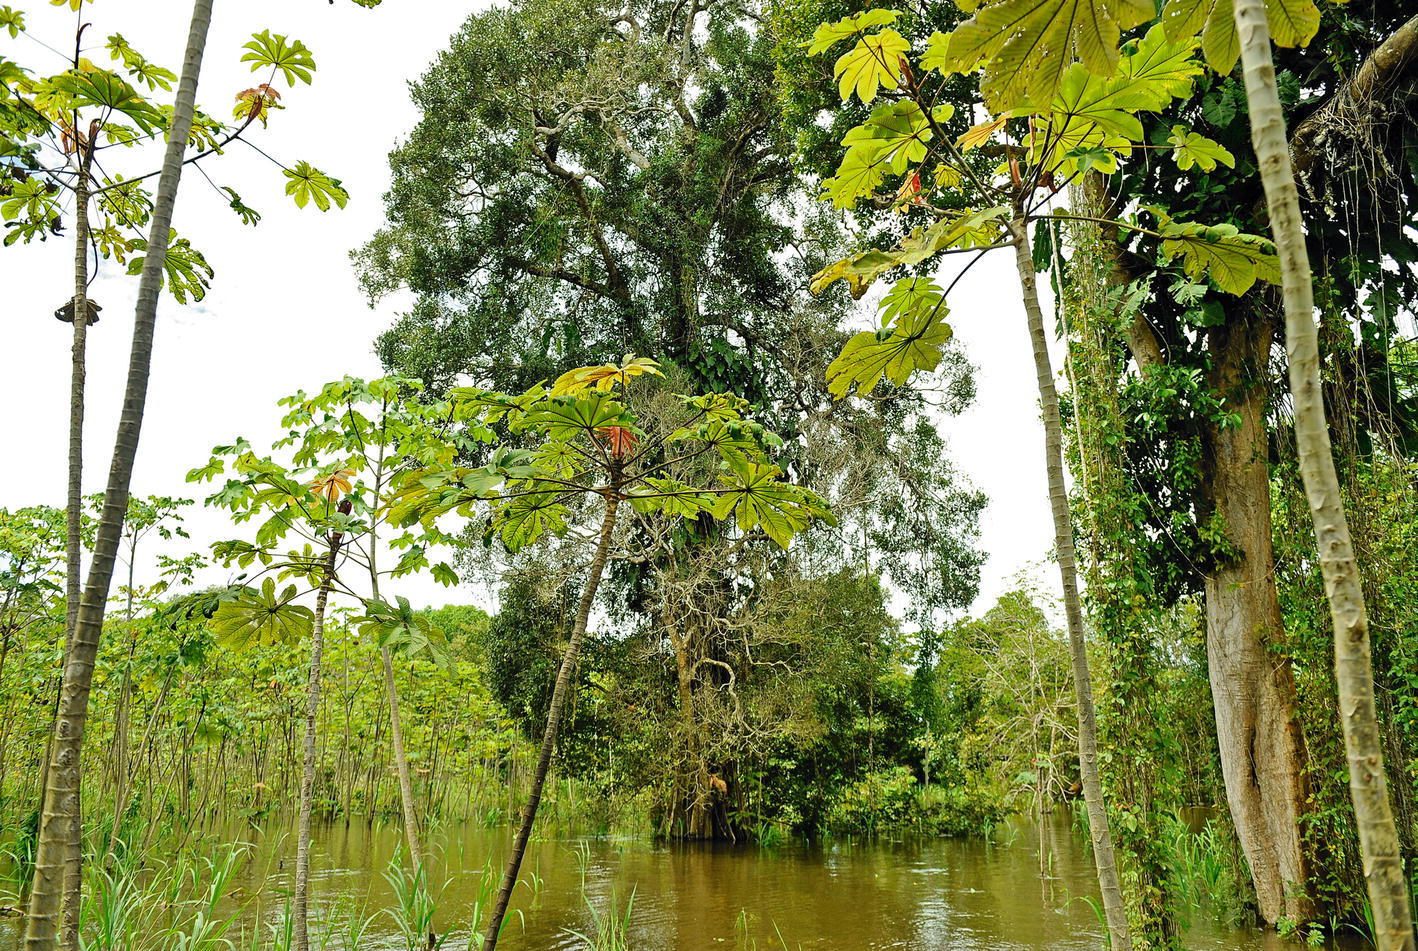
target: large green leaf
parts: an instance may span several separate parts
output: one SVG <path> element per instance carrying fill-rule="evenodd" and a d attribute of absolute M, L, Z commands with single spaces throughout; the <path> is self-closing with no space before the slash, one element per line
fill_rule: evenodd
<path fill-rule="evenodd" d="M 570 441 L 580 437 L 593 438 L 598 430 L 611 426 L 633 427 L 634 421 L 624 406 L 607 391 L 591 390 L 572 395 L 551 397 L 541 402 L 525 414 L 514 428 L 520 431 L 531 429 L 543 433 L 551 440 Z"/>
<path fill-rule="evenodd" d="M 660 513 L 668 517 L 679 517 L 692 518 L 713 508 L 716 499 L 693 486 L 670 478 L 649 477 L 644 480 L 644 484 L 627 492 L 628 499 L 638 511 L 649 513 Z"/>
<path fill-rule="evenodd" d="M 890 328 L 877 332 L 861 332 L 851 338 L 827 369 L 829 392 L 840 399 L 854 388 L 863 395 L 870 393 L 884 376 L 897 385 L 903 385 L 915 371 L 932 371 L 938 366 L 944 346 L 952 336 L 952 329 L 943 320 L 949 310 L 942 305 L 909 315 Z"/>
<path fill-rule="evenodd" d="M 398 596 L 394 606 L 381 599 L 368 599 L 363 602 L 365 614 L 352 619 L 361 634 L 372 638 L 378 647 L 390 649 L 394 653 L 407 658 L 425 657 L 442 667 L 448 660 L 443 648 L 445 641 L 442 631 L 427 618 L 413 610 L 407 598 Z"/>
<path fill-rule="evenodd" d="M 989 0 L 951 35 L 945 55 L 953 69 L 961 70 L 984 64 L 981 91 L 989 108 L 998 113 L 1029 105 L 1040 111 L 1055 97 L 1070 63 L 1077 59 L 1092 73 L 1110 76 L 1117 64 L 1120 33 L 1149 20 L 1156 14 L 1152 0 Z"/>
<path fill-rule="evenodd" d="M 877 8 L 858 13 L 835 22 L 820 24 L 815 31 L 813 39 L 805 44 L 809 56 L 817 56 L 841 41 L 879 26 L 884 26 L 895 22 L 899 15 L 896 11 L 883 8 Z"/>
<path fill-rule="evenodd" d="M 1228 74 L 1235 65 L 1240 53 L 1232 0 L 1168 0 L 1162 11 L 1162 23 L 1169 36 L 1175 39 L 1185 39 L 1200 35 L 1202 50 L 1208 64 L 1219 73 Z M 1305 46 L 1318 31 L 1320 20 L 1319 9 L 1312 0 L 1267 0 L 1266 6 L 1272 40 L 1278 45 L 1286 47 Z"/>
<path fill-rule="evenodd" d="M 252 36 L 252 40 L 242 46 L 247 52 L 242 55 L 241 62 L 252 62 L 252 73 L 265 68 L 281 71 L 288 85 L 293 87 L 297 79 L 308 84 L 312 82 L 312 73 L 316 67 L 311 51 L 299 40 L 290 40 L 284 35 L 273 35 L 267 30 Z"/>
<path fill-rule="evenodd" d="M 1195 166 L 1206 172 L 1214 171 L 1218 164 L 1234 169 L 1235 159 L 1231 152 L 1217 142 L 1181 126 L 1174 126 L 1168 141 L 1173 147 L 1173 154 L 1178 168 L 1185 171 Z"/>
<path fill-rule="evenodd" d="M 859 299 L 876 279 L 896 267 L 918 265 L 948 249 L 982 247 L 993 243 L 1000 233 L 999 221 L 1009 213 L 1008 207 L 1002 205 L 978 211 L 966 210 L 953 217 L 941 219 L 928 226 L 917 227 L 894 250 L 887 252 L 873 250 L 856 254 L 828 266 L 814 275 L 810 284 L 811 293 L 820 293 L 838 280 L 847 280 L 852 297 Z"/>
<path fill-rule="evenodd" d="M 515 552 L 536 541 L 548 532 L 557 535 L 563 534 L 567 529 L 568 510 L 558 499 L 558 494 L 550 492 L 538 492 L 515 497 L 502 506 L 496 514 L 492 527 L 499 532 L 501 539 L 509 551 Z"/>
<path fill-rule="evenodd" d="M 1048 170 L 1067 176 L 1078 170 L 1078 157 L 1098 149 L 1125 154 L 1144 137 L 1137 111 L 1162 111 L 1176 98 L 1189 96 L 1194 78 L 1202 72 L 1202 66 L 1194 57 L 1195 39 L 1169 40 L 1161 26 L 1154 26 L 1134 45 L 1129 47 L 1112 76 L 1097 76 L 1078 63 L 1070 65 L 1043 121 L 1035 126 L 1039 130 L 1031 139 L 1031 160 Z"/>
<path fill-rule="evenodd" d="M 293 603 L 298 595 L 295 585 L 289 586 L 278 593 L 273 579 L 265 578 L 260 589 L 242 588 L 229 600 L 224 600 L 212 618 L 212 630 L 220 642 L 239 650 L 250 646 L 286 643 L 308 635 L 315 620 L 311 609 Z"/>
<path fill-rule="evenodd" d="M 285 189 L 286 194 L 292 196 L 297 206 L 303 208 L 312 201 L 320 211 L 327 211 L 332 203 L 342 209 L 348 204 L 349 195 L 339 180 L 331 177 L 304 161 L 299 161 L 294 169 L 284 169 L 283 174 L 288 180 Z"/>
<path fill-rule="evenodd" d="M 808 527 L 814 517 L 827 516 L 826 510 L 803 490 L 781 481 L 781 470 L 772 465 L 752 463 L 721 478 L 729 487 L 716 502 L 713 513 L 717 519 L 725 519 L 732 515 L 739 529 L 745 532 L 760 529 L 782 548 L 787 549 L 794 534 Z"/>
<path fill-rule="evenodd" d="M 1273 244 L 1263 237 L 1239 232 L 1235 226 L 1229 224 L 1211 225 L 1174 222 L 1158 209 L 1152 208 L 1160 222 L 1159 231 L 1163 239 L 1161 250 L 1165 261 L 1180 257 L 1185 273 L 1193 279 L 1208 277 L 1223 291 L 1238 295 L 1245 293 L 1259 280 L 1278 285 L 1281 279 L 1278 261 Z"/>
<path fill-rule="evenodd" d="M 862 102 L 869 103 L 875 99 L 881 87 L 891 91 L 898 87 L 901 76 L 900 59 L 910 51 L 910 43 L 896 31 L 888 28 L 872 34 L 862 36 L 852 50 L 839 57 L 834 68 L 834 74 L 838 81 L 839 93 L 845 103 L 854 92 Z"/>

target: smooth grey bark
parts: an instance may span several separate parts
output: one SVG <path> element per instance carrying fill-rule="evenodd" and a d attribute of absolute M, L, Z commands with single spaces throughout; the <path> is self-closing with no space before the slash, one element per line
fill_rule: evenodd
<path fill-rule="evenodd" d="M 1273 650 L 1284 630 L 1274 572 L 1264 377 L 1275 326 L 1257 313 L 1238 313 L 1211 332 L 1209 348 L 1214 360 L 1208 383 L 1239 421 L 1237 425 L 1207 426 L 1204 483 L 1214 517 L 1223 523 L 1232 554 L 1221 560 L 1205 575 L 1207 659 L 1227 805 L 1252 877 L 1260 918 L 1273 925 L 1284 916 L 1298 922 L 1311 920 L 1316 910 L 1306 887 L 1310 871 L 1300 829 L 1309 797 L 1306 745 L 1297 719 L 1298 699 L 1290 663 Z"/>
<path fill-rule="evenodd" d="M 530 835 L 553 753 L 571 680 L 589 622 L 589 616 L 608 557 L 620 499 L 620 482 L 618 472 L 606 492 L 606 504 L 595 553 L 589 568 L 568 644 L 558 671 L 549 708 L 546 727 L 532 784 L 501 884 L 484 936 L 482 951 L 495 951 L 496 946 Z"/>
<path fill-rule="evenodd" d="M 1225 323 L 1211 331 L 1207 343 L 1212 365 L 1207 384 L 1241 420 L 1238 426 L 1205 425 L 1202 486 L 1208 505 L 1224 525 L 1233 554 L 1209 571 L 1204 580 L 1208 666 L 1227 805 L 1252 877 L 1260 918 L 1272 924 L 1284 916 L 1303 922 L 1314 915 L 1313 899 L 1306 889 L 1308 858 L 1301 835 L 1301 820 L 1309 812 L 1308 752 L 1298 719 L 1299 702 L 1290 664 L 1272 650 L 1283 631 L 1272 546 L 1272 520 L 1267 452 L 1265 367 L 1276 328 L 1250 309 L 1234 311 Z M 1129 350 L 1141 374 L 1167 363 L 1166 354 L 1143 309 L 1137 312 L 1124 330 Z M 1102 225 L 1115 287 L 1134 279 L 1122 261 L 1115 228 Z M 1091 201 L 1107 202 L 1102 176 L 1091 172 L 1084 185 Z"/>
<path fill-rule="evenodd" d="M 196 91 L 214 0 L 194 0 L 187 45 L 151 220 L 147 253 L 140 278 L 127 383 L 94 549 L 67 656 L 38 837 L 25 941 L 25 951 L 50 951 L 55 947 L 66 866 L 72 845 L 81 841 L 79 802 L 80 763 L 94 664 L 101 637 L 106 604 L 126 513 L 132 473 L 140 436 L 150 371 L 158 301 L 182 163 L 195 109 Z"/>
<path fill-rule="evenodd" d="M 334 582 L 336 562 L 340 547 L 340 536 L 337 532 L 331 539 L 318 590 L 311 635 L 311 647 L 307 687 L 307 704 L 303 742 L 303 758 L 299 800 L 296 859 L 292 902 L 296 951 L 309 951 L 309 878 L 314 782 L 316 767 L 318 717 L 321 697 L 325 616 L 330 592 Z"/>
<path fill-rule="evenodd" d="M 1070 511 L 1064 473 L 1062 423 L 1049 353 L 1045 321 L 1039 298 L 1027 222 L 1021 207 L 1016 207 L 1010 228 L 1034 360 L 1045 433 L 1045 463 L 1055 539 L 1056 558 L 1060 572 L 1078 709 L 1080 773 L 1104 915 L 1113 951 L 1132 951 L 1132 941 L 1098 769 L 1097 723 L 1089 669 Z"/>
<path fill-rule="evenodd" d="M 1413 951 L 1415 944 L 1409 896 L 1396 826 L 1389 799 L 1375 699 L 1366 607 L 1332 452 L 1321 384 L 1311 271 L 1272 56 L 1265 0 L 1235 0 L 1233 11 L 1239 39 L 1252 136 L 1280 264 L 1286 324 L 1286 342 L 1299 464 L 1317 538 L 1319 558 L 1334 629 L 1336 676 L 1341 720 L 1349 766 L 1349 780 L 1374 926 L 1374 938 L 1380 951 Z"/>

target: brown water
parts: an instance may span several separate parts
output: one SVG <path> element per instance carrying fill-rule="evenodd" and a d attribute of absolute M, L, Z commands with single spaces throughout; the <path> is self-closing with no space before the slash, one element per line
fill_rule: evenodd
<path fill-rule="evenodd" d="M 822 846 L 795 845 L 773 848 L 657 844 L 646 840 L 547 839 L 531 844 L 523 871 L 535 873 L 536 889 L 519 886 L 512 920 L 499 946 L 507 951 L 548 951 L 583 947 L 567 930 L 591 933 L 593 924 L 587 901 L 603 912 L 633 897 L 628 944 L 633 951 L 705 951 L 709 949 L 795 949 L 953 951 L 1094 951 L 1104 946 L 1097 917 L 1082 897 L 1097 894 L 1087 852 L 1063 820 L 1044 829 L 1048 875 L 1041 876 L 1038 834 L 1031 824 L 1009 827 L 999 841 L 923 839 L 901 842 L 836 841 Z M 375 910 L 392 906 L 393 894 L 382 874 L 401 838 L 396 826 L 338 825 L 321 830 L 314 859 L 317 920 L 344 921 L 351 901 Z M 439 931 L 453 933 L 445 949 L 468 948 L 467 922 L 473 903 L 488 890 L 485 867 L 497 868 L 510 837 L 505 831 L 462 825 L 437 835 L 445 884 L 439 898 Z M 1279 951 L 1304 947 L 1273 935 L 1222 927 L 1201 912 L 1187 936 L 1187 948 Z M 405 948 L 391 919 L 381 914 L 360 943 L 360 951 Z M 269 898 L 259 915 L 271 921 L 279 917 L 279 904 Z M 283 880 L 291 865 L 276 869 Z"/>
<path fill-rule="evenodd" d="M 519 885 L 501 947 L 505 951 L 579 951 L 585 944 L 568 932 L 594 933 L 592 906 L 604 915 L 631 905 L 628 946 L 633 951 L 797 951 L 804 948 L 837 951 L 1098 951 L 1104 945 L 1098 920 L 1085 897 L 1097 894 L 1088 852 L 1063 818 L 1044 828 L 1045 875 L 1041 871 L 1039 832 L 1028 822 L 1008 827 L 993 840 L 834 841 L 817 847 L 799 843 L 773 848 L 659 844 L 643 839 L 548 838 L 531 843 L 522 875 L 535 886 Z M 339 934 L 352 914 L 370 920 L 356 951 L 402 951 L 407 947 L 387 909 L 397 905 L 385 873 L 403 838 L 397 826 L 337 823 L 318 829 L 312 863 L 312 946 L 323 951 L 353 951 Z M 469 949 L 468 922 L 479 899 L 485 905 L 511 837 L 507 830 L 460 824 L 434 834 L 438 933 L 447 934 L 446 951 Z M 286 835 L 258 836 L 246 827 L 232 839 L 253 842 L 252 859 L 231 893 L 224 915 L 240 909 L 238 924 L 229 934 L 240 951 L 281 921 L 292 867 L 293 841 Z M 1305 945 L 1253 930 L 1223 927 L 1203 911 L 1196 912 L 1185 945 L 1195 951 L 1298 951 Z M 15 919 L 0 920 L 0 948 L 12 948 L 19 935 Z M 1358 951 L 1360 942 L 1328 946 Z"/>

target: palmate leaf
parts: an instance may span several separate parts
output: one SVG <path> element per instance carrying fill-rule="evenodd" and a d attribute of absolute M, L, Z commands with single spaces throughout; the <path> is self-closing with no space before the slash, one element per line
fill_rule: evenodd
<path fill-rule="evenodd" d="M 745 532 L 760 529 L 782 548 L 788 548 L 793 536 L 807 527 L 815 517 L 831 521 L 830 512 L 817 498 L 807 491 L 781 481 L 781 470 L 775 465 L 751 463 L 720 478 L 729 488 L 715 501 L 712 513 L 718 519 L 726 519 L 732 515 L 739 529 Z"/>
<path fill-rule="evenodd" d="M 1156 13 L 1151 0 L 986 0 L 974 17 L 959 26 L 950 37 L 944 56 L 950 70 L 964 71 L 984 63 L 981 91 L 988 107 L 996 114 L 1029 105 L 1039 110 L 1052 100 L 1070 63 L 1077 59 L 1093 74 L 1110 75 L 1118 63 L 1118 45 L 1122 32 L 1151 19 Z"/>
<path fill-rule="evenodd" d="M 388 648 L 394 653 L 406 658 L 425 657 L 441 667 L 447 664 L 447 656 L 443 648 L 446 642 L 443 632 L 426 617 L 413 610 L 407 598 L 398 596 L 394 606 L 380 599 L 368 599 L 363 602 L 365 614 L 352 619 L 361 635 L 371 637 L 379 648 Z"/>
<path fill-rule="evenodd" d="M 643 480 L 645 485 L 631 490 L 627 495 L 631 505 L 639 511 L 647 513 L 660 513 L 668 517 L 693 518 L 704 512 L 711 510 L 717 500 L 715 496 L 704 493 L 701 489 L 670 478 L 649 477 Z"/>
<path fill-rule="evenodd" d="M 841 99 L 845 102 L 855 93 L 862 102 L 869 103 L 875 99 L 880 88 L 894 90 L 899 86 L 901 75 L 900 58 L 910 52 L 910 42 L 894 30 L 887 28 L 876 33 L 862 36 L 852 50 L 839 57 L 834 68 L 834 75 L 837 80 Z"/>
<path fill-rule="evenodd" d="M 607 390 L 592 390 L 573 395 L 551 397 L 524 415 L 514 427 L 515 431 L 535 430 L 543 433 L 552 440 L 569 441 L 582 437 L 593 439 L 596 431 L 613 426 L 633 427 L 634 421 L 623 404 L 613 398 Z"/>
<path fill-rule="evenodd" d="M 944 295 L 943 289 L 932 280 L 920 277 L 912 277 L 897 281 L 882 300 L 879 316 L 884 324 L 890 324 L 910 315 L 934 308 L 942 302 Z"/>
<path fill-rule="evenodd" d="M 50 80 L 51 88 L 71 96 L 71 107 L 102 107 L 120 112 L 132 119 L 143 131 L 150 134 L 167 126 L 168 120 L 160 110 L 141 96 L 124 78 L 110 70 L 94 68 L 86 70 L 72 70 Z"/>
<path fill-rule="evenodd" d="M 887 163 L 881 156 L 870 151 L 857 148 L 846 151 L 835 175 L 823 181 L 822 198 L 831 200 L 834 206 L 840 209 L 854 209 L 861 199 L 874 195 L 886 177 Z"/>
<path fill-rule="evenodd" d="M 536 541 L 548 532 L 557 535 L 564 534 L 567 529 L 568 509 L 556 499 L 559 495 L 554 492 L 534 492 L 513 498 L 496 511 L 491 528 L 498 532 L 506 548 L 514 553 Z"/>
<path fill-rule="evenodd" d="M 810 284 L 811 293 L 820 293 L 837 280 L 846 280 L 853 298 L 859 299 L 876 279 L 898 266 L 915 266 L 950 248 L 965 248 L 990 245 L 999 234 L 999 220 L 1008 215 L 1009 207 L 1001 205 L 978 211 L 966 210 L 953 218 L 943 218 L 927 227 L 918 227 L 890 252 L 874 250 L 860 253 L 834 263 L 815 274 Z"/>
<path fill-rule="evenodd" d="M 299 40 L 289 40 L 285 35 L 272 35 L 269 30 L 252 35 L 252 40 L 243 45 L 243 49 L 249 51 L 241 56 L 241 62 L 252 62 L 252 73 L 268 67 L 282 72 L 288 85 L 293 87 L 297 79 L 308 84 L 312 83 L 312 74 L 316 67 L 311 51 Z"/>
<path fill-rule="evenodd" d="M 176 232 L 172 230 L 163 266 L 163 284 L 179 304 L 186 304 L 190 300 L 194 302 L 201 301 L 205 296 L 214 272 L 202 253 L 191 245 L 188 239 L 176 237 Z M 129 261 L 127 271 L 129 275 L 141 274 L 146 255 L 139 255 Z M 131 241 L 132 250 L 147 250 L 146 239 L 136 238 Z"/>
<path fill-rule="evenodd" d="M 818 56 L 841 41 L 879 26 L 884 26 L 895 22 L 899 15 L 896 11 L 881 8 L 861 12 L 832 23 L 821 23 L 815 31 L 813 39 L 803 45 L 808 47 L 807 52 L 808 56 Z"/>
<path fill-rule="evenodd" d="M 1035 124 L 1039 132 L 1031 138 L 1031 160 L 1044 168 L 1068 176 L 1079 170 L 1078 158 L 1100 149 L 1124 154 L 1144 137 L 1137 111 L 1162 111 L 1176 98 L 1190 95 L 1194 78 L 1203 71 L 1193 55 L 1196 45 L 1195 39 L 1169 40 L 1161 26 L 1153 26 L 1134 46 L 1130 44 L 1113 75 L 1101 77 L 1090 72 L 1081 64 L 1070 65 L 1043 121 Z M 1104 168 L 1106 163 L 1094 159 L 1090 164 Z"/>
<path fill-rule="evenodd" d="M 915 371 L 933 371 L 939 364 L 943 347 L 952 336 L 952 329 L 943 320 L 949 310 L 941 306 L 914 314 L 883 331 L 859 333 L 850 339 L 827 369 L 828 391 L 837 398 L 845 397 L 854 387 L 861 396 L 870 393 L 884 376 L 897 385 L 903 385 Z"/>
<path fill-rule="evenodd" d="M 23 12 L 15 10 L 6 4 L 0 7 L 0 29 L 6 30 L 11 38 L 15 38 L 26 29 L 25 21 Z"/>
<path fill-rule="evenodd" d="M 1168 141 L 1174 148 L 1174 159 L 1179 169 L 1188 170 L 1195 166 L 1206 172 L 1214 171 L 1218 164 L 1234 168 L 1235 160 L 1233 155 L 1222 145 L 1204 136 L 1188 130 L 1182 126 L 1174 126 Z"/>
<path fill-rule="evenodd" d="M 252 646 L 286 643 L 308 635 L 313 625 L 314 615 L 310 609 L 293 603 L 298 594 L 294 584 L 277 593 L 273 579 L 265 578 L 260 589 L 245 587 L 220 605 L 212 618 L 211 627 L 219 642 L 238 650 Z"/>
<path fill-rule="evenodd" d="M 349 195 L 339 180 L 331 177 L 304 161 L 299 161 L 294 169 L 283 169 L 283 175 L 289 179 L 285 188 L 285 193 L 293 197 L 297 207 L 303 208 L 313 200 L 319 211 L 327 211 L 332 203 L 342 209 L 348 204 Z"/>
<path fill-rule="evenodd" d="M 1232 0 L 1167 0 L 1162 12 L 1162 24 L 1169 37 L 1180 39 L 1200 35 L 1203 54 L 1209 66 L 1222 75 L 1231 72 L 1241 52 L 1235 26 Z M 1276 44 L 1285 47 L 1305 46 L 1314 36 L 1319 28 L 1320 12 L 1313 0 L 1267 0 L 1266 6 L 1271 35 Z"/>
<path fill-rule="evenodd" d="M 677 430 L 668 437 L 669 442 L 676 443 L 690 440 L 711 445 L 725 463 L 733 467 L 740 467 L 763 459 L 765 445 L 779 441 L 777 437 L 766 431 L 761 424 L 749 420 L 711 418 L 694 427 Z"/>
<path fill-rule="evenodd" d="M 1173 222 L 1162 210 L 1148 206 L 1160 221 L 1159 232 L 1163 238 L 1161 249 L 1164 262 L 1180 257 L 1185 273 L 1194 280 L 1207 277 L 1223 291 L 1238 295 L 1245 293 L 1259 280 L 1278 285 L 1282 279 L 1273 243 L 1262 237 L 1240 232 L 1235 226 L 1227 224 L 1208 226 L 1203 224 Z"/>
<path fill-rule="evenodd" d="M 555 382 L 550 391 L 553 396 L 569 395 L 591 389 L 608 391 L 618 384 L 624 389 L 632 378 L 644 375 L 663 376 L 657 361 L 646 358 L 638 358 L 633 354 L 628 354 L 620 365 L 608 364 L 576 368 L 561 375 Z"/>
<path fill-rule="evenodd" d="M 914 101 L 904 100 L 876 106 L 865 123 L 848 131 L 841 144 L 850 148 L 858 148 L 877 157 L 889 158 L 892 171 L 900 173 L 908 163 L 921 161 L 927 154 L 927 143 L 931 137 L 930 125 L 924 113 Z M 948 112 L 943 119 L 950 118 Z"/>

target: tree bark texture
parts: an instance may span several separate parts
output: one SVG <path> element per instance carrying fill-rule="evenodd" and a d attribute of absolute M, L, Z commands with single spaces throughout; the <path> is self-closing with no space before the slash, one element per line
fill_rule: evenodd
<path fill-rule="evenodd" d="M 318 591 L 311 634 L 311 646 L 307 686 L 306 716 L 303 743 L 303 760 L 300 789 L 296 856 L 292 905 L 296 951 L 309 951 L 309 878 L 314 785 L 316 766 L 318 717 L 320 706 L 323 668 L 324 624 L 329 595 L 333 584 L 341 538 L 336 534 L 331 541 Z"/>
<path fill-rule="evenodd" d="M 1308 796 L 1306 745 L 1297 718 L 1298 698 L 1289 661 L 1273 651 L 1284 629 L 1274 572 L 1264 377 L 1274 327 L 1260 313 L 1234 313 L 1226 324 L 1213 330 L 1209 344 L 1214 366 L 1208 382 L 1240 422 L 1236 425 L 1207 424 L 1204 483 L 1213 517 L 1221 522 L 1232 550 L 1205 577 L 1207 658 L 1226 799 L 1239 842 L 1250 869 L 1260 917 L 1272 925 L 1284 916 L 1300 922 L 1312 919 L 1316 908 L 1306 890 L 1308 866 L 1300 829 Z"/>
<path fill-rule="evenodd" d="M 1380 951 L 1411 951 L 1415 947 L 1408 888 L 1388 792 L 1374 692 L 1368 624 L 1362 588 L 1332 454 L 1319 373 L 1318 344 L 1310 266 L 1270 47 L 1270 36 L 1264 0 L 1235 0 L 1234 15 L 1240 42 L 1251 129 L 1281 269 L 1286 322 L 1286 341 L 1299 463 L 1317 538 L 1320 563 L 1334 628 L 1336 673 L 1341 720 L 1349 766 L 1349 779 L 1374 925 L 1374 939 Z"/>
<path fill-rule="evenodd" d="M 1062 423 L 1049 353 L 1044 315 L 1039 300 L 1027 222 L 1019 208 L 1010 223 L 1018 273 L 1036 371 L 1045 435 L 1045 463 L 1055 538 L 1056 557 L 1060 573 L 1077 699 L 1080 772 L 1104 914 L 1113 951 L 1132 951 L 1132 941 L 1098 769 L 1097 723 L 1087 654 L 1072 525 L 1064 473 Z"/>
<path fill-rule="evenodd" d="M 194 114 L 196 90 L 214 0 L 195 0 L 182 72 L 152 214 L 147 254 L 141 274 L 125 395 L 92 558 L 67 656 L 38 837 L 25 943 L 26 951 L 50 951 L 55 947 L 66 866 L 71 846 L 81 840 L 81 820 L 78 807 L 80 763 L 94 664 L 102 634 L 102 624 L 128 503 L 131 478 L 140 435 L 151 363 L 158 300 L 183 157 Z"/>

